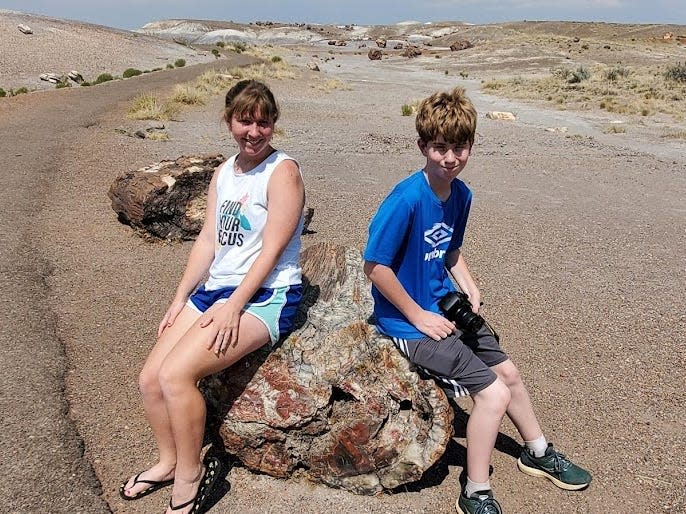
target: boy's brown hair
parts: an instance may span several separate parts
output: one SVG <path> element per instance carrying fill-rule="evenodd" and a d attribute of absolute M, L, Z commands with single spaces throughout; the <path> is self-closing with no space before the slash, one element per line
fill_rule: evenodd
<path fill-rule="evenodd" d="M 437 92 L 422 101 L 419 106 L 415 122 L 416 129 L 420 139 L 427 143 L 441 136 L 447 144 L 463 144 L 467 142 L 473 146 L 476 131 L 477 115 L 475 107 L 467 96 L 464 88 L 457 87 L 449 92 Z"/>
<path fill-rule="evenodd" d="M 225 108 L 223 117 L 225 121 L 229 122 L 234 115 L 238 117 L 245 116 L 251 116 L 259 112 L 262 118 L 274 123 L 278 120 L 279 114 L 279 108 L 273 94 L 267 85 L 261 82 L 252 79 L 248 79 L 237 82 L 227 93 L 225 99 Z"/>

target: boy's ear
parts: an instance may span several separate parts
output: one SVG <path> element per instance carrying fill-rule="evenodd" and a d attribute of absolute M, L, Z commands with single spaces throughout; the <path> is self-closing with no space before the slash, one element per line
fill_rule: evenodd
<path fill-rule="evenodd" d="M 417 141 L 418 146 L 421 152 L 424 156 L 426 156 L 426 152 L 427 144 L 423 139 L 419 138 Z"/>

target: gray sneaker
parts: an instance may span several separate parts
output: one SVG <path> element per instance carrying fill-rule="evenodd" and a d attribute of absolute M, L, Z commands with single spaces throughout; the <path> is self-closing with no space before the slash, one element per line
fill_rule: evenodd
<path fill-rule="evenodd" d="M 501 508 L 498 502 L 493 498 L 493 494 L 491 490 L 474 492 L 468 499 L 462 491 L 456 503 L 456 511 L 460 514 L 502 514 Z"/>
<path fill-rule="evenodd" d="M 578 490 L 586 488 L 591 483 L 592 477 L 590 473 L 572 462 L 563 454 L 554 449 L 552 443 L 549 443 L 545 454 L 541 457 L 536 457 L 525 448 L 522 451 L 517 463 L 519 469 L 526 474 L 537 477 L 543 477 L 547 478 L 560 488 L 567 490 Z"/>

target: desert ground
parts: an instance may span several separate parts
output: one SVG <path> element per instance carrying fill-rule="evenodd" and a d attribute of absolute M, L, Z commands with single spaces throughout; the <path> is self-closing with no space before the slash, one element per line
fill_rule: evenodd
<path fill-rule="evenodd" d="M 326 44 L 328 39 L 343 39 L 351 30 L 324 26 L 319 38 L 264 39 L 256 53 L 223 51 L 218 60 L 209 52 L 214 41 L 189 46 L 149 34 L 137 34 L 0 10 L 0 88 L 28 87 L 29 93 L 0 99 L 0 220 L 3 236 L 0 257 L 5 304 L 2 312 L 0 402 L 4 414 L 0 427 L 3 468 L 0 490 L 4 513 L 161 513 L 169 499 L 164 491 L 134 502 L 123 502 L 116 493 L 122 480 L 154 463 L 155 455 L 137 391 L 137 375 L 184 266 L 191 243 L 151 241 L 118 222 L 106 192 L 117 175 L 164 159 L 214 152 L 230 155 L 236 147 L 220 121 L 222 96 L 183 110 L 173 121 L 164 121 L 168 142 L 134 138 L 123 134 L 156 123 L 125 118 L 133 97 L 148 92 L 163 96 L 210 68 L 223 69 L 277 56 L 289 65 L 292 78 L 266 77 L 284 112 L 275 144 L 300 160 L 314 217 L 303 245 L 326 241 L 362 248 L 369 219 L 392 185 L 423 164 L 415 142 L 413 116 L 403 116 L 401 108 L 439 89 L 465 86 L 480 112 L 476 147 L 463 177 L 475 194 L 464 250 L 485 299 L 485 315 L 499 330 L 504 346 L 522 372 L 549 440 L 595 475 L 587 491 L 567 492 L 516 470 L 517 431 L 505 420 L 493 458 L 492 484 L 505 512 L 686 512 L 682 453 L 686 448 L 685 297 L 686 145 L 683 138 L 663 136 L 686 131 L 683 116 L 663 114 L 644 116 L 597 109 L 561 110 L 538 97 L 525 101 L 486 94 L 482 81 L 548 73 L 551 66 L 624 62 L 628 66 L 666 65 L 686 60 L 684 46 L 661 41 L 664 33 L 686 34 L 686 27 L 519 23 L 502 26 L 442 26 L 435 29 L 475 41 L 474 49 L 450 53 L 448 36 L 434 35 L 435 44 L 412 60 L 390 50 L 377 62 L 366 57 L 373 40 L 360 38 L 342 48 Z M 453 513 L 465 452 L 463 413 L 456 418 L 454 439 L 439 462 L 417 483 L 371 498 L 300 481 L 274 479 L 233 465 L 213 498 L 209 512 L 285 513 L 356 512 Z M 35 77 L 41 72 L 79 70 L 86 77 L 180 59 L 188 65 L 94 86 L 53 90 Z M 365 37 L 407 40 L 409 28 L 396 26 L 371 28 Z M 590 40 L 588 51 L 574 52 L 559 38 Z M 515 121 L 487 119 L 488 111 L 514 111 Z M 34 28 L 34 41 L 15 30 L 20 22 Z M 259 30 L 227 24 L 212 30 Z M 470 401 L 459 402 L 468 414 Z"/>

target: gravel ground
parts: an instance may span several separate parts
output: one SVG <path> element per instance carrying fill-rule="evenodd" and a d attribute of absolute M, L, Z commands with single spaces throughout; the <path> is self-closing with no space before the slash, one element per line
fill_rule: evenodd
<path fill-rule="evenodd" d="M 398 58 L 373 63 L 349 52 L 322 64 L 326 78 L 302 68 L 296 80 L 269 80 L 283 107 L 282 134 L 275 143 L 302 161 L 309 204 L 316 212 L 304 245 L 324 241 L 363 246 L 369 218 L 392 185 L 423 164 L 416 148 L 412 117 L 401 117 L 400 105 L 458 83 L 468 88 L 480 112 L 476 150 L 463 177 L 474 191 L 475 199 L 464 250 L 486 300 L 486 316 L 499 330 L 504 346 L 521 369 L 548 438 L 595 474 L 594 483 L 585 492 L 567 493 L 515 470 L 516 431 L 506 421 L 494 455 L 492 483 L 505 512 L 683 512 L 686 508 L 681 453 L 686 446 L 684 406 L 684 284 L 686 153 L 659 139 L 657 129 L 609 135 L 601 130 L 607 121 L 601 113 L 550 112 L 481 95 L 476 81 L 460 81 Z M 26 95 L 0 102 L 0 125 L 5 133 L 3 156 L 2 228 L 16 244 L 2 253 L 3 281 L 20 291 L 25 283 L 35 284 L 30 303 L 13 300 L 2 324 L 11 328 L 2 347 L 4 373 L 20 391 L 33 342 L 40 340 L 65 360 L 50 387 L 36 388 L 45 377 L 38 373 L 23 405 L 15 394 L 8 396 L 3 409 L 10 412 L 2 446 L 34 452 L 22 436 L 21 426 L 47 435 L 30 416 L 59 420 L 63 400 L 69 403 L 68 427 L 52 439 L 66 442 L 65 459 L 47 465 L 55 481 L 77 481 L 66 497 L 89 493 L 92 507 L 122 513 L 161 512 L 169 498 L 162 492 L 136 502 L 122 502 L 116 493 L 122 479 L 154 462 L 153 440 L 144 420 L 136 387 L 136 375 L 153 341 L 154 331 L 181 274 L 190 244 L 150 243 L 117 222 L 106 195 L 110 182 L 122 172 L 178 155 L 219 151 L 228 156 L 235 148 L 220 121 L 221 98 L 183 114 L 181 120 L 167 125 L 171 142 L 140 140 L 117 134 L 129 98 L 148 88 L 162 93 L 197 71 L 189 68 L 83 89 Z M 378 497 L 363 497 L 302 482 L 279 480 L 232 468 L 210 511 L 321 513 L 335 505 L 338 512 L 452 512 L 465 457 L 464 416 L 457 416 L 454 440 L 439 463 L 418 483 Z M 74 512 L 79 509 L 41 501 L 51 490 L 43 479 L 32 482 L 19 453 L 10 453 L 5 492 L 19 497 L 10 512 Z M 287 61 L 304 65 L 321 47 L 282 51 Z M 516 108 L 519 120 L 507 123 L 483 118 L 485 111 Z M 57 132 L 31 130 L 39 120 L 46 126 L 69 119 Z M 325 90 L 314 88 L 334 76 L 346 86 Z M 55 361 L 52 353 L 38 354 L 38 369 Z M 88 476 L 95 476 L 102 485 L 103 506 Z M 19 328 L 15 320 L 31 313 L 34 321 Z M 37 405 L 52 398 L 55 414 Z"/>

